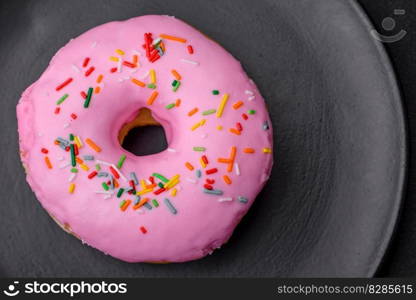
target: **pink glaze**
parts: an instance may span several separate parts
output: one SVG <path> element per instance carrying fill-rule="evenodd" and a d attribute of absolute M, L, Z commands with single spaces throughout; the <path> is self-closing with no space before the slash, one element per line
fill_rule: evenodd
<path fill-rule="evenodd" d="M 72 40 L 55 55 L 41 77 L 24 92 L 17 107 L 18 125 L 22 160 L 27 169 L 27 180 L 44 208 L 62 224 L 69 224 L 72 231 L 86 243 L 114 257 L 130 262 L 162 261 L 179 262 L 201 258 L 225 243 L 264 185 L 270 173 L 273 160 L 271 154 L 263 152 L 263 148 L 272 148 L 272 129 L 263 130 L 264 121 L 271 124 L 264 101 L 254 83 L 249 79 L 238 61 L 219 45 L 185 23 L 172 17 L 151 15 L 134 18 L 121 22 L 112 22 L 94 28 Z M 157 195 L 152 192 L 142 196 L 158 200 L 159 207 L 149 210 L 143 207 L 134 211 L 131 204 L 125 212 L 119 209 L 120 200 L 135 198 L 125 193 L 118 199 L 115 194 L 110 198 L 102 199 L 105 195 L 94 193 L 102 190 L 103 177 L 86 178 L 94 169 L 96 161 L 84 161 L 91 169 L 86 172 L 77 165 L 78 173 L 74 180 L 75 190 L 71 195 L 68 191 L 71 166 L 63 168 L 58 167 L 70 161 L 70 154 L 53 143 L 58 136 L 68 140 L 70 132 L 80 137 L 84 145 L 80 150 L 80 159 L 85 155 L 92 155 L 97 159 L 116 164 L 123 153 L 128 157 L 120 170 L 127 178 L 133 170 L 139 179 L 145 179 L 157 172 L 169 178 L 180 175 L 176 196 L 171 196 L 170 190 Z M 120 128 L 134 117 L 141 107 L 148 107 L 165 129 L 169 147 L 177 152 L 166 150 L 157 154 L 138 157 L 124 150 L 117 139 Z M 154 39 L 164 34 L 186 38 L 186 43 L 163 39 L 167 52 L 153 64 L 147 60 L 142 46 L 146 32 L 152 33 Z M 149 77 L 143 78 L 150 68 L 156 71 L 158 97 L 150 107 L 145 103 L 154 90 L 133 84 L 129 78 L 133 77 L 149 84 Z M 139 67 L 134 69 L 123 66 L 121 72 L 110 73 L 110 69 L 118 65 L 108 57 L 117 56 L 116 49 L 124 50 L 124 60 L 131 61 L 135 51 L 139 52 Z M 240 175 L 236 175 L 236 168 L 227 173 L 227 164 L 216 162 L 219 157 L 227 158 L 233 145 L 237 150 L 235 162 L 239 165 Z M 101 92 L 92 96 L 89 108 L 85 108 L 80 92 L 96 86 L 101 86 Z M 214 114 L 203 116 L 202 112 L 209 109 L 217 109 L 225 92 L 230 95 L 221 117 Z M 213 195 L 202 192 L 206 178 L 215 179 L 214 189 L 224 191 L 223 195 Z M 182 75 L 181 84 L 176 93 L 172 91 L 172 68 Z M 86 138 L 91 139 L 103 149 L 99 154 L 84 143 Z M 60 114 L 54 114 L 57 100 L 67 93 L 68 97 L 60 106 Z M 237 121 L 244 127 L 240 135 L 231 134 L 228 128 L 236 128 Z M 210 163 L 204 170 L 198 160 L 205 153 Z M 174 215 L 163 202 L 167 197 L 178 212 Z M 164 107 L 180 97 L 182 105 L 169 109 Z M 72 82 L 58 91 L 54 89 L 68 78 L 73 78 Z M 191 126 L 205 118 L 204 125 L 192 131 Z M 218 168 L 217 174 L 205 175 L 205 169 Z M 44 156 L 49 156 L 53 169 L 47 169 Z M 240 100 L 245 104 L 238 109 L 233 109 L 232 104 Z M 188 111 L 198 106 L 199 111 L 189 118 Z M 185 162 L 189 162 L 196 168 L 192 172 L 185 167 Z M 226 173 L 233 182 L 230 186 L 222 178 Z M 256 150 L 253 154 L 244 153 L 243 149 L 249 147 Z M 96 69 L 87 77 L 83 74 L 92 66 Z M 207 148 L 205 152 L 193 151 L 194 146 Z M 105 76 L 100 84 L 95 82 L 100 73 Z M 82 66 L 85 57 L 91 58 L 86 68 Z M 238 201 L 239 196 L 247 197 L 248 203 Z M 194 54 L 187 52 L 187 45 L 192 45 Z M 101 164 L 102 172 L 108 172 L 108 166 Z M 202 170 L 202 178 L 196 176 L 196 169 Z M 120 186 L 128 187 L 128 183 L 120 179 Z M 182 61 L 182 59 L 196 61 L 198 65 Z M 220 90 L 220 95 L 213 95 L 211 90 Z M 242 119 L 241 114 L 246 112 L 248 120 Z M 41 152 L 42 147 L 48 149 L 47 155 Z M 78 116 L 75 120 L 70 117 L 73 112 Z M 248 114 L 249 109 L 255 110 L 256 114 Z M 233 201 L 218 201 L 230 197 Z M 222 130 L 217 129 L 218 125 L 224 126 Z M 141 227 L 148 231 L 144 234 Z"/>

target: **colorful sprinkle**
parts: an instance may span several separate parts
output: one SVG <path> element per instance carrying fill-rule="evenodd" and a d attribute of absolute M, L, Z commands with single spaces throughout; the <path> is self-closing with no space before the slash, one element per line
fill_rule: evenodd
<path fill-rule="evenodd" d="M 230 178 L 226 175 L 223 175 L 223 179 L 225 183 L 229 185 L 233 183 L 232 182 Z"/>
<path fill-rule="evenodd" d="M 88 77 L 95 69 L 96 68 L 92 66 L 85 72 L 85 76 Z"/>
<path fill-rule="evenodd" d="M 224 192 L 220 190 L 216 190 L 212 189 L 212 190 L 207 189 L 202 190 L 205 192 L 203 193 L 217 195 L 222 195 L 223 193 Z"/>
<path fill-rule="evenodd" d="M 69 84 L 73 81 L 73 78 L 68 78 L 68 79 L 64 81 L 64 82 L 57 86 L 55 90 L 58 91 L 59 91 Z"/>
<path fill-rule="evenodd" d="M 158 201 L 156 199 L 152 199 L 152 202 L 153 206 L 157 208 L 159 205 Z"/>
<path fill-rule="evenodd" d="M 177 81 L 178 79 L 178 81 L 182 79 L 181 75 L 174 69 L 172 69 L 171 72 L 173 76 L 174 76 Z"/>
<path fill-rule="evenodd" d="M 220 91 L 219 93 L 219 90 L 213 90 L 212 93 L 214 95 L 219 95 Z"/>
<path fill-rule="evenodd" d="M 87 67 L 88 63 L 89 63 L 90 59 L 89 57 L 86 57 L 83 62 L 82 67 L 85 67 L 83 68 Z"/>
<path fill-rule="evenodd" d="M 122 154 L 120 158 L 119 159 L 119 160 L 117 164 L 117 168 L 120 169 L 121 169 L 121 168 L 123 165 L 126 159 L 126 155 L 124 154 Z"/>
<path fill-rule="evenodd" d="M 191 116 L 198 112 L 199 109 L 195 107 L 196 108 L 194 108 L 190 111 L 188 112 L 188 116 Z"/>
<path fill-rule="evenodd" d="M 148 105 L 152 105 L 153 103 L 156 99 L 158 95 L 158 92 L 157 91 L 153 91 L 149 98 L 148 97 L 147 103 Z"/>
<path fill-rule="evenodd" d="M 171 108 L 175 107 L 175 103 L 171 103 L 167 105 L 164 107 L 167 109 L 173 109 Z"/>
<path fill-rule="evenodd" d="M 183 43 L 186 43 L 186 39 L 178 37 L 165 34 L 160 34 L 159 36 L 164 39 L 175 41 Z"/>
<path fill-rule="evenodd" d="M 187 48 L 189 54 L 193 54 L 194 52 L 193 47 L 190 45 L 188 45 Z"/>
<path fill-rule="evenodd" d="M 204 172 L 208 175 L 213 174 L 219 171 L 218 170 L 217 168 L 213 168 L 208 170 L 207 170 Z"/>
<path fill-rule="evenodd" d="M 177 214 L 177 210 L 176 209 L 172 204 L 168 198 L 164 198 L 164 202 L 165 204 L 168 208 L 172 214 Z"/>
<path fill-rule="evenodd" d="M 263 148 L 262 151 L 263 149 L 263 153 L 268 153 L 266 154 L 272 153 L 272 149 L 270 148 Z"/>
<path fill-rule="evenodd" d="M 75 184 L 74 183 L 70 183 L 68 190 L 68 192 L 72 194 L 73 193 L 74 193 L 75 188 Z"/>
<path fill-rule="evenodd" d="M 217 110 L 215 109 L 210 109 L 208 110 L 207 110 L 203 112 L 202 111 L 202 115 L 208 115 L 216 113 Z"/>
<path fill-rule="evenodd" d="M 239 108 L 242 106 L 243 106 L 244 103 L 242 101 L 238 101 L 236 102 L 232 105 L 233 109 L 237 110 Z"/>
<path fill-rule="evenodd" d="M 97 152 L 101 152 L 101 148 L 92 140 L 90 138 L 86 138 L 85 141 L 90 148 Z"/>
<path fill-rule="evenodd" d="M 245 148 L 244 147 L 243 152 L 246 153 L 250 154 L 255 153 L 255 150 L 252 148 Z"/>
<path fill-rule="evenodd" d="M 132 82 L 137 85 L 141 87 L 145 87 L 147 85 L 141 81 L 137 80 L 139 79 L 133 78 L 132 77 L 131 82 Z"/>
<path fill-rule="evenodd" d="M 84 104 L 84 108 L 88 108 L 90 103 L 93 91 L 93 89 L 91 86 L 88 90 L 86 99 L 85 100 Z"/>
<path fill-rule="evenodd" d="M 225 93 L 227 94 L 224 94 L 221 100 L 220 104 L 216 113 L 217 118 L 220 118 L 222 116 L 224 109 L 229 97 L 229 94 Z"/>
<path fill-rule="evenodd" d="M 158 173 L 154 173 L 151 175 L 159 179 L 163 182 L 165 183 L 169 182 L 169 179 L 168 179 L 162 175 Z"/>
<path fill-rule="evenodd" d="M 247 113 L 251 115 L 253 115 L 257 112 L 256 111 L 251 109 L 252 110 L 248 110 Z"/>
<path fill-rule="evenodd" d="M 46 165 L 48 169 L 52 169 L 53 167 L 48 156 L 45 156 L 44 159 Z"/>
<path fill-rule="evenodd" d="M 69 94 L 64 94 L 61 98 L 60 97 L 56 103 L 58 105 L 62 104 L 67 98 L 68 98 Z"/>
<path fill-rule="evenodd" d="M 248 199 L 247 198 L 242 196 L 238 196 L 238 201 L 242 203 L 247 203 L 248 201 Z"/>
<path fill-rule="evenodd" d="M 185 165 L 190 171 L 193 171 L 194 169 L 193 165 L 188 162 L 186 162 Z"/>
<path fill-rule="evenodd" d="M 144 234 L 148 233 L 147 232 L 147 229 L 145 227 L 141 226 L 140 229 L 140 231 Z"/>

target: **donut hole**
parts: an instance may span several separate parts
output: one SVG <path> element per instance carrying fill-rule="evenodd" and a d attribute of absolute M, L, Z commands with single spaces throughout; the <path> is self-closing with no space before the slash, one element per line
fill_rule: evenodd
<path fill-rule="evenodd" d="M 164 129 L 159 122 L 154 119 L 150 110 L 146 108 L 139 109 L 139 111 L 137 116 L 130 122 L 125 124 L 121 129 L 119 133 L 119 141 L 122 148 L 137 156 L 142 156 L 154 154 L 161 152 L 167 149 L 168 145 Z"/>

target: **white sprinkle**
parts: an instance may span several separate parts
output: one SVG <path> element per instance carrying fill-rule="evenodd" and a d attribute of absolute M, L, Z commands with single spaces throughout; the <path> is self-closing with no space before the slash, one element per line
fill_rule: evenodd
<path fill-rule="evenodd" d="M 253 92 L 249 90 L 245 90 L 245 94 L 251 95 L 255 95 L 254 94 Z"/>
<path fill-rule="evenodd" d="M 66 162 L 62 164 L 58 167 L 61 169 L 65 168 L 71 165 L 71 162 Z"/>
<path fill-rule="evenodd" d="M 72 64 L 71 66 L 74 71 L 78 73 L 80 73 L 80 70 L 76 65 Z"/>
<path fill-rule="evenodd" d="M 118 78 L 118 82 L 121 83 L 125 80 L 122 78 Z"/>
<path fill-rule="evenodd" d="M 199 62 L 194 61 L 186 59 L 181 59 L 181 61 L 187 63 L 195 65 L 199 65 Z"/>
<path fill-rule="evenodd" d="M 219 198 L 218 201 L 219 202 L 228 202 L 233 200 L 233 198 L 231 197 L 227 197 L 223 198 Z"/>
<path fill-rule="evenodd" d="M 110 165 L 119 173 L 119 174 L 122 179 L 126 182 L 128 182 L 127 178 L 126 178 L 122 172 L 113 164 Z"/>
<path fill-rule="evenodd" d="M 153 184 L 149 181 L 151 180 L 145 179 L 146 184 L 148 185 Z"/>
<path fill-rule="evenodd" d="M 120 73 L 122 72 L 122 60 L 120 57 L 117 65 L 117 72 Z"/>
<path fill-rule="evenodd" d="M 64 128 L 65 129 L 69 127 L 71 125 L 68 123 L 64 123 L 63 129 Z"/>
<path fill-rule="evenodd" d="M 264 182 L 268 180 L 269 179 L 269 175 L 265 173 L 264 173 L 261 178 L 261 182 Z"/>
<path fill-rule="evenodd" d="M 73 182 L 76 176 L 76 173 L 71 173 L 71 174 L 68 179 L 68 182 Z"/>
<path fill-rule="evenodd" d="M 189 178 L 186 178 L 187 181 L 195 184 L 197 183 L 197 180 L 193 179 L 188 177 Z"/>
<path fill-rule="evenodd" d="M 177 151 L 175 149 L 171 148 L 167 148 L 168 153 L 169 152 L 176 153 Z"/>
<path fill-rule="evenodd" d="M 249 98 L 248 96 L 248 101 L 251 101 L 255 99 L 255 96 L 250 96 Z"/>
<path fill-rule="evenodd" d="M 109 165 L 107 166 L 111 166 L 114 164 L 105 161 L 99 160 L 97 158 L 96 162 L 100 164 Z"/>
<path fill-rule="evenodd" d="M 105 195 L 103 198 L 104 200 L 109 199 L 112 197 L 112 193 L 111 195 Z"/>
<path fill-rule="evenodd" d="M 240 169 L 238 163 L 236 163 L 234 164 L 235 170 L 235 172 L 237 176 L 240 176 Z"/>
<path fill-rule="evenodd" d="M 105 191 L 95 191 L 96 194 L 102 194 L 111 195 L 115 192 Z"/>
<path fill-rule="evenodd" d="M 91 48 L 95 48 L 97 46 L 97 42 L 95 41 L 94 41 L 91 46 Z"/>
<path fill-rule="evenodd" d="M 64 160 L 64 157 L 63 156 L 59 156 L 57 159 L 60 161 Z"/>
<path fill-rule="evenodd" d="M 139 77 L 141 79 L 146 79 L 149 75 L 150 72 L 148 70 L 145 74 Z"/>
<path fill-rule="evenodd" d="M 207 133 L 205 133 L 201 135 L 202 140 L 203 139 L 207 138 L 208 134 L 207 136 Z"/>

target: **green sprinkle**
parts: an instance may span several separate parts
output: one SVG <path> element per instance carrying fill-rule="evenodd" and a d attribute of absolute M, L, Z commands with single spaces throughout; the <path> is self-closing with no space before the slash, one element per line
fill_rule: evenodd
<path fill-rule="evenodd" d="M 90 103 L 93 90 L 93 89 L 91 86 L 88 90 L 87 97 L 84 103 L 84 108 L 88 108 L 89 107 L 89 103 Z"/>
<path fill-rule="evenodd" d="M 69 94 L 65 94 L 55 103 L 58 105 L 60 105 L 62 103 L 68 98 Z"/>
<path fill-rule="evenodd" d="M 153 83 L 151 83 L 147 85 L 148 88 L 155 89 L 156 87 L 157 86 Z"/>
<path fill-rule="evenodd" d="M 120 169 L 121 169 L 121 168 L 123 165 L 126 159 L 126 155 L 124 154 L 122 154 L 117 164 L 117 168 Z"/>
<path fill-rule="evenodd" d="M 177 80 L 173 80 L 172 85 L 172 87 L 175 87 L 178 83 L 178 81 Z"/>
<path fill-rule="evenodd" d="M 253 115 L 257 112 L 254 110 L 248 110 L 247 113 Z"/>
<path fill-rule="evenodd" d="M 74 135 L 72 133 L 68 135 L 70 136 L 69 137 L 70 141 L 74 141 Z"/>
<path fill-rule="evenodd" d="M 158 173 L 154 173 L 151 175 L 157 178 L 166 183 L 167 182 L 169 181 L 167 178 L 162 175 Z"/>
<path fill-rule="evenodd" d="M 152 199 L 152 203 L 154 207 L 158 207 L 159 205 L 158 201 L 156 199 Z"/>
<path fill-rule="evenodd" d="M 109 186 L 104 182 L 102 182 L 102 186 L 105 191 L 108 191 L 109 190 Z"/>
<path fill-rule="evenodd" d="M 193 147 L 194 152 L 195 151 L 202 152 L 206 150 L 206 148 L 204 147 Z"/>
<path fill-rule="evenodd" d="M 208 109 L 210 110 L 203 111 L 202 114 L 203 115 L 208 115 L 216 113 L 216 109 Z"/>
<path fill-rule="evenodd" d="M 214 95 L 219 95 L 219 91 L 217 90 L 213 90 L 212 93 Z"/>
<path fill-rule="evenodd" d="M 175 107 L 175 103 L 171 103 L 165 106 L 166 109 L 170 109 L 174 107 Z"/>
<path fill-rule="evenodd" d="M 124 189 L 122 188 L 120 188 L 117 193 L 117 198 L 120 198 L 124 191 Z"/>
<path fill-rule="evenodd" d="M 178 81 L 174 80 L 177 82 L 175 86 L 173 86 L 172 91 L 176 92 L 180 85 L 181 85 L 180 81 Z"/>
<path fill-rule="evenodd" d="M 160 188 L 164 188 L 164 184 L 160 182 L 159 181 L 158 185 Z"/>
<path fill-rule="evenodd" d="M 78 173 L 78 169 L 76 168 L 71 168 L 70 172 L 71 171 L 73 173 Z"/>
<path fill-rule="evenodd" d="M 76 162 L 75 151 L 74 144 L 71 144 L 70 147 L 71 160 L 71 164 L 74 168 L 76 166 Z"/>
<path fill-rule="evenodd" d="M 100 164 L 96 164 L 95 167 L 96 170 L 99 171 L 101 170 L 101 168 Z"/>
<path fill-rule="evenodd" d="M 126 202 L 126 200 L 122 200 L 119 204 L 120 209 L 122 207 L 123 207 Z"/>

